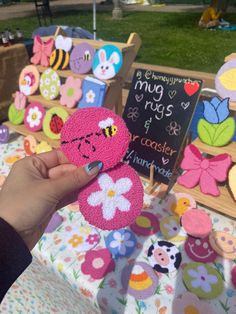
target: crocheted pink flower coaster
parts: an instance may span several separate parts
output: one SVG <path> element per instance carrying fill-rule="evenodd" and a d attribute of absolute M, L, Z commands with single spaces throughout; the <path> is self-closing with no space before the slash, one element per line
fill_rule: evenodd
<path fill-rule="evenodd" d="M 103 171 L 115 166 L 122 159 L 128 148 L 129 142 L 129 133 L 127 128 L 123 119 L 110 110 L 103 108 L 86 108 L 84 109 L 80 109 L 73 114 L 66 122 L 63 127 L 61 133 L 61 148 L 65 155 L 66 155 L 70 162 L 78 166 L 81 166 L 91 162 L 99 160 L 103 162 Z"/>
<path fill-rule="evenodd" d="M 140 213 L 142 208 L 144 192 L 140 179 L 135 171 L 128 165 L 120 163 L 118 166 L 101 174 L 87 186 L 81 190 L 78 196 L 78 200 L 81 212 L 89 223 L 101 229 L 108 230 L 118 229 L 130 225 Z"/>

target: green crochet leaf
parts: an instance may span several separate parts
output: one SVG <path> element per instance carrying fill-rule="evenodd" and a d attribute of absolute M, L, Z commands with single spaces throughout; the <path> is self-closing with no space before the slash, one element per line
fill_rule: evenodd
<path fill-rule="evenodd" d="M 234 135 L 235 131 L 235 121 L 233 117 L 230 117 L 223 122 L 219 124 L 217 129 L 216 130 L 215 135 L 213 141 L 213 146 L 223 146 L 227 144 L 228 144 Z"/>
<path fill-rule="evenodd" d="M 212 124 L 203 119 L 200 119 L 198 125 L 198 134 L 201 141 L 211 146 L 218 146 L 216 147 L 223 146 L 227 144 L 228 144 L 234 135 L 235 131 L 235 122 L 234 118 L 230 117 L 223 122 L 219 124 Z"/>
<path fill-rule="evenodd" d="M 198 123 L 197 129 L 198 131 L 199 139 L 200 137 L 201 141 L 211 146 L 212 146 L 214 134 L 215 134 L 215 128 L 213 127 L 217 124 L 211 124 L 205 120 L 204 119 L 200 119 Z"/>
<path fill-rule="evenodd" d="M 16 125 L 22 124 L 24 120 L 25 109 L 21 110 L 17 110 L 14 104 L 14 103 L 10 105 L 8 112 L 8 117 L 10 122 Z"/>

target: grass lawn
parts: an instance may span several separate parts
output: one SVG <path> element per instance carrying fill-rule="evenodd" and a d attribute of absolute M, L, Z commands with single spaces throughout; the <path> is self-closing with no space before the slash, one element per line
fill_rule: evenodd
<path fill-rule="evenodd" d="M 162 65 L 202 71 L 209 72 L 216 72 L 222 64 L 225 56 L 236 51 L 236 31 L 230 31 L 232 32 L 203 30 L 198 28 L 197 24 L 199 17 L 199 13 L 163 13 L 151 12 L 126 12 L 123 19 L 119 21 L 112 21 L 110 12 L 97 12 L 97 22 L 98 36 L 104 40 L 126 41 L 130 32 L 136 32 L 140 34 L 143 42 L 136 61 L 146 63 Z M 92 32 L 92 11 L 74 11 L 72 12 L 58 13 L 53 20 L 55 24 L 74 26 L 79 26 Z M 25 31 L 26 35 L 30 36 L 32 31 L 38 27 L 37 18 L 29 18 L 15 19 L 4 21 L 0 21 L 0 30 L 6 27 L 13 29 L 19 27 Z M 232 23 L 236 24 L 236 14 L 227 14 L 224 18 Z"/>

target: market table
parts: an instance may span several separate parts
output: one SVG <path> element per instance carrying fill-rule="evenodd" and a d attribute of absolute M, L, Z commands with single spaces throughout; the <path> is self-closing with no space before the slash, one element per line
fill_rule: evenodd
<path fill-rule="evenodd" d="M 183 250 L 183 242 L 175 242 L 182 254 L 182 264 L 178 271 L 167 275 L 158 273 L 159 283 L 154 295 L 144 300 L 138 300 L 127 294 L 121 284 L 121 272 L 124 267 L 136 261 L 147 263 L 147 251 L 150 245 L 158 239 L 163 239 L 161 232 L 148 237 L 136 235 L 137 241 L 135 250 L 130 257 L 125 257 L 115 260 L 115 271 L 111 272 L 103 279 L 95 280 L 90 276 L 82 273 L 81 266 L 85 259 L 85 252 L 80 252 L 68 245 L 68 235 L 72 228 L 76 228 L 91 238 L 91 229 L 81 215 L 77 204 L 73 204 L 62 209 L 58 212 L 63 218 L 63 222 L 54 232 L 43 235 L 33 251 L 34 261 L 13 285 L 5 297 L 1 305 L 0 312 L 10 314 L 30 313 L 34 314 L 63 313 L 67 314 L 112 313 L 135 313 L 139 314 L 148 313 L 172 314 L 172 303 L 174 298 L 187 290 L 182 281 L 182 270 L 191 261 Z M 217 257 L 216 262 L 211 264 L 219 273 L 224 281 L 224 291 L 218 298 L 206 301 L 211 305 L 214 314 L 236 314 L 236 292 L 230 281 L 230 271 L 236 262 L 227 260 Z M 13 162 L 24 156 L 23 145 L 23 137 L 19 136 L 9 143 L 0 146 L 0 175 L 7 175 Z M 161 202 L 154 194 L 149 196 L 145 194 L 143 211 L 153 213 L 159 218 L 169 215 L 165 207 L 165 202 Z M 221 230 L 235 235 L 236 229 L 236 221 L 210 211 L 209 212 L 215 230 Z M 105 238 L 109 232 L 100 231 L 100 240 L 94 249 L 105 248 Z M 93 236 L 93 242 L 98 241 L 98 236 Z"/>

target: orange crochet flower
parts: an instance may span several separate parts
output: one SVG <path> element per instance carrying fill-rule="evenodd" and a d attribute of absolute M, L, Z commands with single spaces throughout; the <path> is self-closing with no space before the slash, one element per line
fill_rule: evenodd
<path fill-rule="evenodd" d="M 77 247 L 79 244 L 83 243 L 83 237 L 79 237 L 78 235 L 73 235 L 73 237 L 68 241 L 72 246 L 73 247 Z"/>

